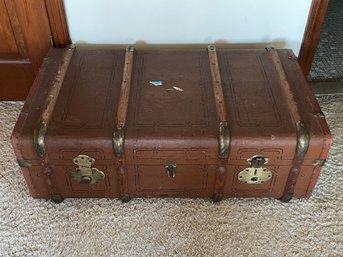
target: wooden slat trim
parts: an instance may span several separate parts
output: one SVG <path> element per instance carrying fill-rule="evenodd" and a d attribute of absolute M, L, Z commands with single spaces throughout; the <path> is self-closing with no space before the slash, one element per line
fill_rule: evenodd
<path fill-rule="evenodd" d="M 47 95 L 47 97 L 42 109 L 43 110 L 40 116 L 38 127 L 35 129 L 34 136 L 34 142 L 36 151 L 38 156 L 43 157 L 45 154 L 45 137 L 46 131 L 52 116 L 52 114 L 62 85 L 70 63 L 75 48 L 72 44 L 64 53 L 62 62 L 59 66 L 57 72 L 53 81 L 50 89 Z"/>
<path fill-rule="evenodd" d="M 117 126 L 120 125 L 125 126 L 127 113 L 131 83 L 131 76 L 133 64 L 134 48 L 135 47 L 130 46 L 126 48 L 125 60 L 124 64 L 123 75 L 121 86 L 121 90 L 119 100 L 117 112 L 116 121 Z"/>
<path fill-rule="evenodd" d="M 229 154 L 230 144 L 230 132 L 228 126 L 227 117 L 227 113 L 223 91 L 219 65 L 218 60 L 216 48 L 214 45 L 209 45 L 207 49 L 208 51 L 210 67 L 211 75 L 212 79 L 213 89 L 217 114 L 219 118 L 218 141 L 218 147 L 219 157 L 223 159 L 227 158 Z M 215 198 L 219 198 L 220 193 L 217 192 Z M 217 179 L 216 184 L 221 183 Z M 218 188 L 221 186 L 218 184 Z"/>
<path fill-rule="evenodd" d="M 48 96 L 44 105 L 43 112 L 41 116 L 41 121 L 46 123 L 47 124 L 48 124 L 51 118 L 53 109 L 54 109 L 59 93 L 60 90 L 62 85 L 73 54 L 75 48 L 72 44 L 65 52 L 63 57 L 63 61 L 59 67 L 58 70 L 57 74 L 53 82 L 50 90 L 48 94 Z"/>
<path fill-rule="evenodd" d="M 322 28 L 327 11 L 329 0 L 312 0 L 312 2 L 308 17 L 307 23 L 304 34 L 299 54 L 298 59 L 301 68 L 306 78 L 308 77 L 316 51 L 319 42 L 321 30 Z"/>
<path fill-rule="evenodd" d="M 114 154 L 118 157 L 122 157 L 124 153 L 125 128 L 126 119 L 128 106 L 129 102 L 129 98 L 131 83 L 131 76 L 133 64 L 134 52 L 134 47 L 130 46 L 126 48 L 125 58 L 122 81 L 121 89 L 117 111 L 116 118 L 116 126 L 113 133 L 113 146 Z"/>
<path fill-rule="evenodd" d="M 217 113 L 221 122 L 226 122 L 227 120 L 227 115 L 225 102 L 222 88 L 222 84 L 219 67 L 216 49 L 217 48 L 213 45 L 209 45 L 207 49 L 209 57 L 211 74 L 212 77 L 213 89 L 214 94 Z"/>
<path fill-rule="evenodd" d="M 277 73 L 281 88 L 285 97 L 289 109 L 294 122 L 295 123 L 302 120 L 301 119 L 301 118 L 299 110 L 298 103 L 295 101 L 293 92 L 292 91 L 286 75 L 279 56 L 277 51 L 273 48 L 268 48 L 266 49 L 270 54 L 271 58 Z"/>

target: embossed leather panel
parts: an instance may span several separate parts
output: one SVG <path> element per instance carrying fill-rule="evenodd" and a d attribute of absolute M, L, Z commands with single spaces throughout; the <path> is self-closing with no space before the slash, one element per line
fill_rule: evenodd
<path fill-rule="evenodd" d="M 60 91 L 53 115 L 48 129 L 46 141 L 47 143 L 47 151 L 52 159 L 56 159 L 59 154 L 59 149 L 76 149 L 94 148 L 98 151 L 104 151 L 104 158 L 109 159 L 114 157 L 112 149 L 112 136 L 120 91 L 120 87 L 122 76 L 122 69 L 124 58 L 124 51 L 111 49 L 76 49 L 72 59 L 67 73 Z"/>
<path fill-rule="evenodd" d="M 127 128 L 125 146 L 125 159 L 130 163 L 145 154 L 152 153 L 150 161 L 162 163 L 167 159 L 189 159 L 208 160 L 212 158 L 213 163 L 218 156 L 218 131 L 219 121 L 216 113 L 207 50 L 192 50 L 188 51 L 172 50 L 161 51 L 137 50 L 135 54 L 127 122 Z M 159 82 L 159 85 L 154 85 L 154 82 Z"/>

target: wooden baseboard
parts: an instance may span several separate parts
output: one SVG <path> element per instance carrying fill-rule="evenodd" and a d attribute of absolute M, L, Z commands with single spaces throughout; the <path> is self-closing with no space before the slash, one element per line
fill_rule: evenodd
<path fill-rule="evenodd" d="M 343 94 L 343 81 L 336 81 L 332 82 L 331 81 L 327 82 L 312 82 L 311 84 L 313 91 L 315 95 L 324 95 Z"/>

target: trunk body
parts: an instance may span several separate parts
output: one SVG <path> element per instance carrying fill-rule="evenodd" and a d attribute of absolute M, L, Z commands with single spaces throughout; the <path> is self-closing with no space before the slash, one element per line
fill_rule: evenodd
<path fill-rule="evenodd" d="M 12 143 L 24 176 L 33 197 L 59 199 L 74 197 L 97 197 L 120 198 L 125 201 L 133 197 L 213 197 L 216 201 L 226 197 L 275 197 L 287 201 L 293 197 L 308 197 L 312 192 L 331 144 L 331 135 L 324 117 L 316 100 L 301 72 L 295 57 L 290 50 L 238 50 L 218 49 L 211 46 L 207 49 L 173 49 L 153 50 L 128 48 L 127 50 L 78 48 L 74 49 L 51 49 L 47 56 L 19 117 L 12 136 Z"/>

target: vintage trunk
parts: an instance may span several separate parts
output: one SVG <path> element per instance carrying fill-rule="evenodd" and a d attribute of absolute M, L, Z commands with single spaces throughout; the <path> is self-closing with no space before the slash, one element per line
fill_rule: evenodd
<path fill-rule="evenodd" d="M 12 144 L 32 196 L 36 198 L 47 198 L 60 203 L 64 198 L 87 197 L 120 198 L 123 202 L 135 197 L 208 197 L 217 201 L 229 197 L 274 197 L 286 202 L 293 197 L 309 197 L 313 190 L 332 141 L 328 126 L 317 102 L 299 67 L 296 58 L 290 50 L 265 49 L 261 50 L 241 50 L 219 49 L 212 45 L 205 49 L 136 49 L 129 47 L 125 50 L 116 49 L 76 48 L 72 46 L 66 49 L 51 49 L 47 56 L 15 126 L 12 137 Z"/>

